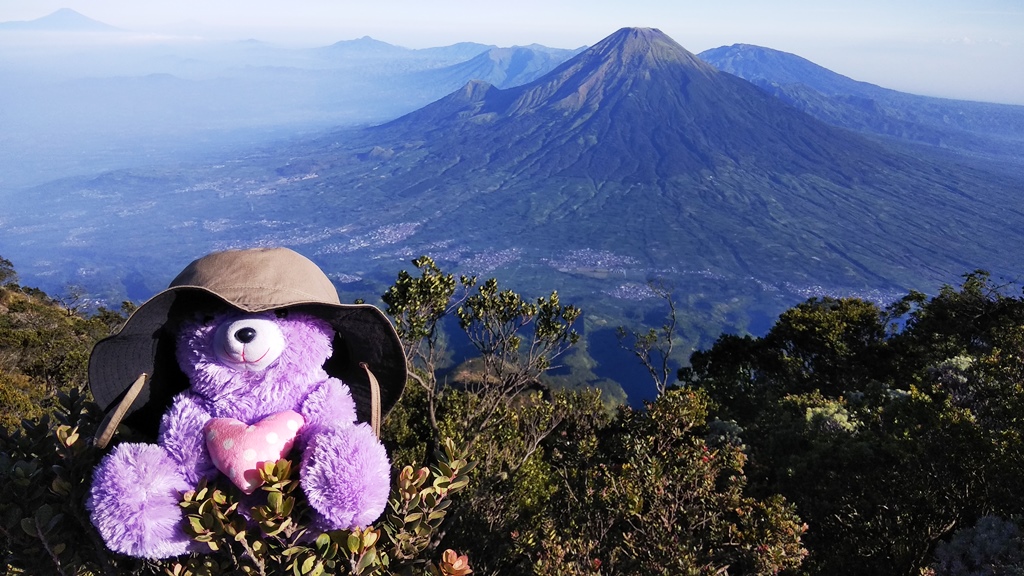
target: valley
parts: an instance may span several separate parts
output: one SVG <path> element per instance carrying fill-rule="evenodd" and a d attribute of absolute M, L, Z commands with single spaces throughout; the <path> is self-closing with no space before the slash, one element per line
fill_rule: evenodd
<path fill-rule="evenodd" d="M 347 100 L 351 113 L 381 123 L 296 132 L 276 138 L 249 138 L 189 152 L 161 153 L 127 167 L 56 178 L 3 189 L 0 255 L 12 260 L 25 282 L 57 295 L 76 286 L 98 304 L 141 301 L 165 287 L 173 271 L 208 251 L 237 247 L 286 245 L 308 255 L 325 269 L 345 299 L 374 301 L 416 256 L 429 255 L 447 272 L 498 278 L 503 285 L 533 297 L 555 291 L 584 310 L 584 342 L 572 364 L 585 384 L 644 381 L 613 335 L 617 326 L 659 326 L 666 312 L 665 302 L 647 287 L 653 281 L 669 288 L 681 314 L 677 364 L 725 333 L 764 333 L 781 311 L 810 297 L 857 297 L 885 305 L 914 289 L 930 293 L 980 267 L 1009 282 L 1017 281 L 1024 207 L 1019 196 L 1024 177 L 1016 161 L 1022 148 L 1013 127 L 1024 107 L 929 103 L 845 83 L 814 67 L 799 90 L 821 94 L 800 107 L 792 89 L 774 90 L 770 75 L 793 55 L 774 55 L 756 74 L 744 68 L 754 84 L 710 65 L 655 28 L 624 28 L 586 50 L 558 51 L 535 46 L 515 52 L 482 45 L 458 45 L 423 53 L 363 39 L 286 57 L 255 44 L 238 48 L 248 57 L 276 60 L 283 68 L 258 72 L 276 78 L 296 62 L 333 62 L 329 67 L 289 71 L 290 77 L 342 82 L 343 71 L 379 69 L 365 101 Z M 927 114 L 960 110 L 962 120 L 944 129 Z M 1008 128 L 1000 132 L 978 119 L 995 110 Z M 873 127 L 898 116 L 900 131 L 878 131 Z M 395 108 L 370 110 L 358 104 L 382 100 Z M 650 396 L 650 391 L 630 389 L 631 402 Z M 885 106 L 867 106 L 864 99 L 885 97 Z M 946 135 L 931 145 L 924 133 Z"/>

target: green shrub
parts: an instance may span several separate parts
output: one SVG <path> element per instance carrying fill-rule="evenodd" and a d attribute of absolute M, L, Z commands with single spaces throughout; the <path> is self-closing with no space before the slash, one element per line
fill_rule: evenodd
<path fill-rule="evenodd" d="M 1024 535 L 1016 522 L 993 516 L 983 516 L 975 525 L 959 531 L 947 542 L 940 543 L 935 552 L 936 563 L 933 568 L 935 576 L 1017 576 L 1024 575 Z"/>
<path fill-rule="evenodd" d="M 192 539 L 208 546 L 210 553 L 163 561 L 143 561 L 109 552 L 94 529 L 84 508 L 93 469 L 105 453 L 90 442 L 102 414 L 81 392 L 76 390 L 59 394 L 56 411 L 36 421 L 26 420 L 14 432 L 0 431 L 0 533 L 3 537 L 4 569 L 31 574 L 166 574 L 174 576 L 229 574 L 351 574 L 355 575 L 420 574 L 459 576 L 468 573 L 468 560 L 448 549 L 437 555 L 435 533 L 443 522 L 453 497 L 467 486 L 473 465 L 451 440 L 443 441 L 432 466 L 416 470 L 408 465 L 397 474 L 386 513 L 372 526 L 350 531 L 315 532 L 300 488 L 294 464 L 286 459 L 268 465 L 261 472 L 266 482 L 255 505 L 247 498 L 252 524 L 240 514 L 241 494 L 236 487 L 204 483 L 182 496 L 185 529 Z"/>

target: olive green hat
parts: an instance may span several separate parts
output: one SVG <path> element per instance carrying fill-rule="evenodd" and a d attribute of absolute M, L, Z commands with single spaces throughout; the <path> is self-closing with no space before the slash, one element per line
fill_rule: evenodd
<path fill-rule="evenodd" d="M 163 290 L 138 307 L 118 333 L 96 343 L 89 360 L 89 383 L 93 396 L 115 427 L 123 416 L 132 427 L 155 435 L 161 417 L 175 395 L 190 386 L 176 362 L 174 351 L 176 322 L 203 312 L 233 308 L 247 313 L 284 309 L 309 314 L 327 321 L 335 330 L 332 355 L 324 365 L 325 372 L 347 383 L 356 402 L 358 420 L 375 423 L 395 405 L 403 390 L 407 378 L 405 356 L 393 325 L 379 309 L 369 304 L 342 304 L 331 281 L 314 262 L 287 248 L 218 251 L 193 261 Z"/>

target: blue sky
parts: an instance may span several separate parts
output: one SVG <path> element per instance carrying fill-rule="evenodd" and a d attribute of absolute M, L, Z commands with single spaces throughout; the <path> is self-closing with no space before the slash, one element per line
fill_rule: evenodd
<path fill-rule="evenodd" d="M 692 52 L 734 43 L 756 44 L 794 53 L 850 77 L 909 92 L 935 96 L 1024 104 L 1024 0 L 771 0 L 726 0 L 695 2 L 687 0 L 522 0 L 498 3 L 461 0 L 291 0 L 0 0 L 0 21 L 34 19 L 66 6 L 90 17 L 126 29 L 146 32 L 197 31 L 214 38 L 251 38 L 296 45 L 325 44 L 366 35 L 394 44 L 415 48 L 471 41 L 505 46 L 535 43 L 566 48 L 590 45 L 623 26 L 658 27 Z"/>

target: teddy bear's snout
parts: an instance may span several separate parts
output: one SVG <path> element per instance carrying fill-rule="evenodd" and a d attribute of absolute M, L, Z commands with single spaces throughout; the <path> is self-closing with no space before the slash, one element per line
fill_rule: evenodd
<path fill-rule="evenodd" d="M 277 359 L 284 349 L 285 344 L 283 335 L 276 323 L 263 317 L 243 317 L 220 325 L 215 336 L 215 348 L 217 357 L 221 362 L 238 370 L 251 371 L 261 371 L 265 369 Z"/>

